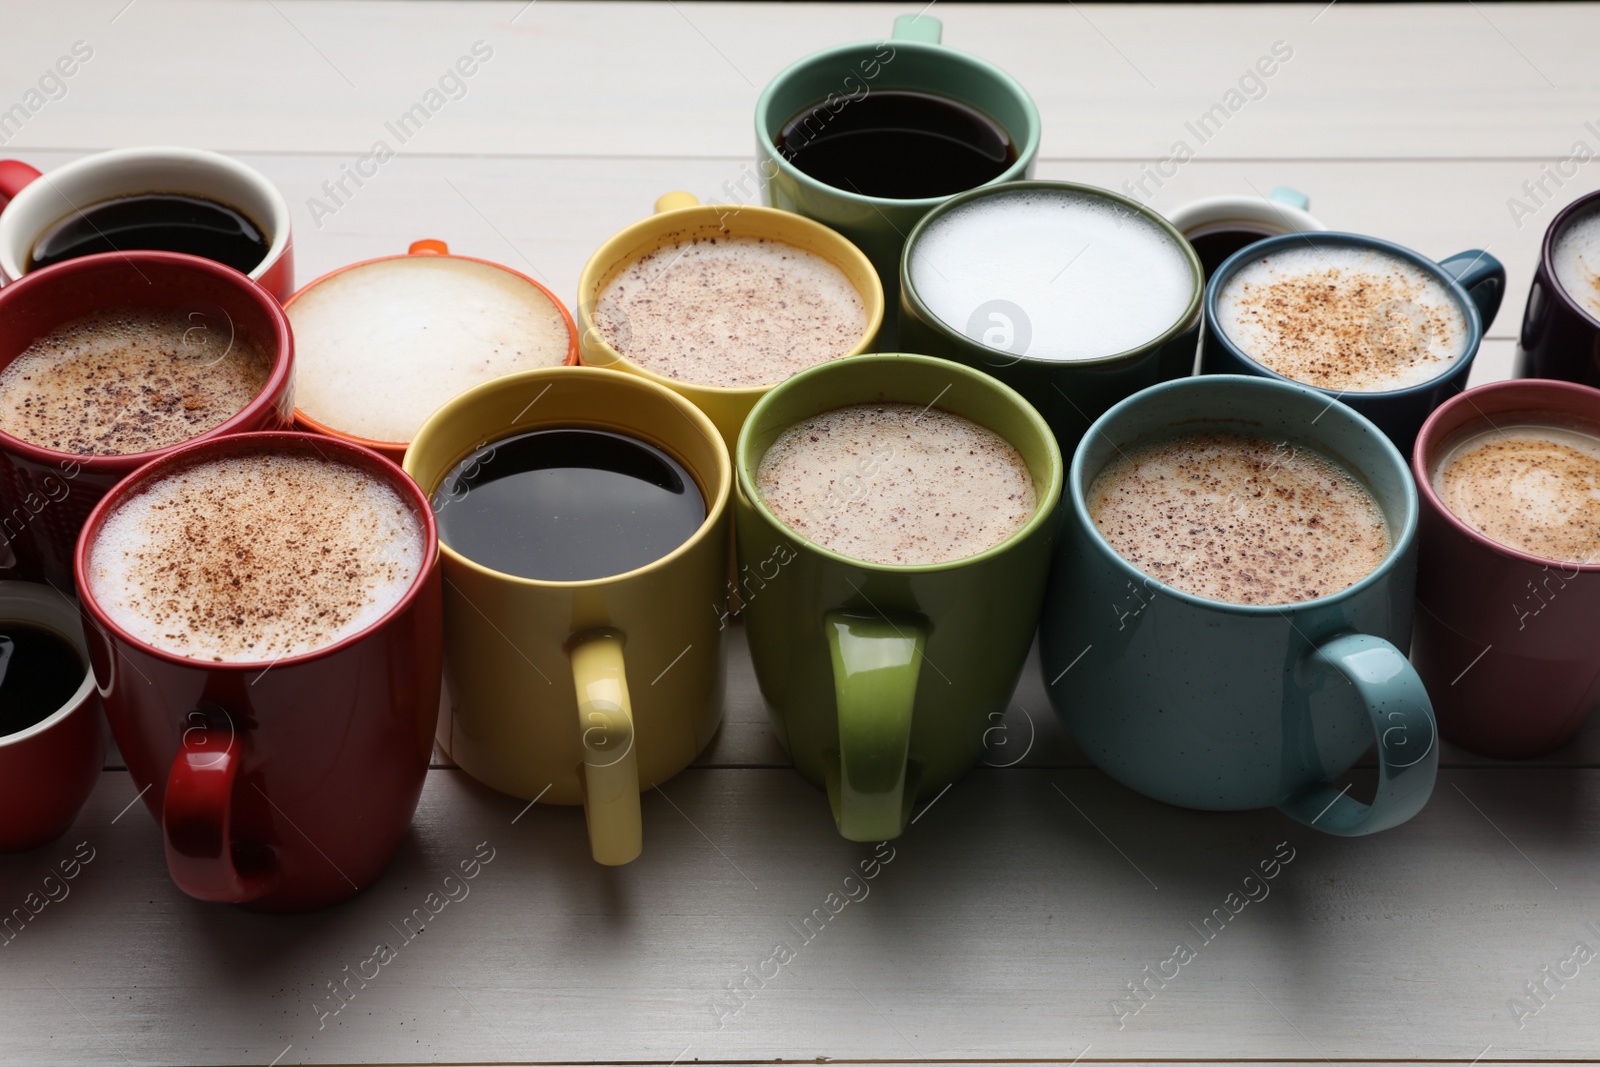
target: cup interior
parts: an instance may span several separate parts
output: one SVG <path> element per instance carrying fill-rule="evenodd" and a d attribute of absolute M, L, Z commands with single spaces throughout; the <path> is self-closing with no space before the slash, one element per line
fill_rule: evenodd
<path fill-rule="evenodd" d="M 237 338 L 247 338 L 269 356 L 273 367 L 259 394 L 243 409 L 208 434 L 221 434 L 242 423 L 280 392 L 292 373 L 292 344 L 288 323 L 274 297 L 235 271 L 199 257 L 163 252 L 97 253 L 38 270 L 0 290 L 0 370 L 4 370 L 32 343 L 63 324 L 96 311 L 123 308 L 183 312 L 208 348 L 225 354 Z M 7 446 L 55 454 L 0 433 Z M 137 454 L 149 457 L 178 446 Z M 127 462 L 127 456 L 97 458 Z"/>
<path fill-rule="evenodd" d="M 0 216 L 0 273 L 11 278 L 21 278 L 38 236 L 66 217 L 105 200 L 147 193 L 181 193 L 218 201 L 241 211 L 261 228 L 271 244 L 261 263 L 248 273 L 256 279 L 281 256 L 290 239 L 289 206 L 275 186 L 254 169 L 219 153 L 187 148 L 131 148 L 96 154 L 76 160 L 41 176 L 23 189 Z"/>
<path fill-rule="evenodd" d="M 1246 611 L 1282 609 L 1285 605 L 1242 605 L 1191 596 L 1139 571 L 1106 542 L 1089 516 L 1087 488 L 1119 451 L 1188 434 L 1234 432 L 1299 443 L 1342 465 L 1370 493 L 1383 514 L 1391 537 L 1390 561 L 1402 553 L 1414 538 L 1418 519 L 1417 492 L 1405 460 L 1385 435 L 1365 417 L 1306 386 L 1243 375 L 1206 375 L 1166 382 L 1130 397 L 1103 415 L 1085 436 L 1072 462 L 1069 491 L 1080 523 L 1103 552 L 1131 571 L 1175 595 L 1210 605 Z M 1335 597 L 1373 581 L 1385 568 L 1381 567 Z"/>
<path fill-rule="evenodd" d="M 21 582 L 0 581 L 0 626 L 7 622 L 30 624 L 58 635 L 76 649 L 83 664 L 82 678 L 72 696 L 56 711 L 29 727 L 9 734 L 0 734 L 0 748 L 20 742 L 49 730 L 82 704 L 94 690 L 95 682 L 78 609 L 66 598 L 47 586 Z"/>
<path fill-rule="evenodd" d="M 1547 231 L 1542 250 L 1542 256 L 1546 274 L 1568 303 L 1589 319 L 1600 325 L 1600 271 L 1587 266 L 1591 264 L 1600 265 L 1600 191 L 1584 196 L 1563 210 Z M 1563 247 L 1574 228 L 1587 225 L 1589 229 L 1588 240 L 1590 251 L 1578 264 L 1571 261 L 1576 257 Z"/>
<path fill-rule="evenodd" d="M 1031 534 L 1041 523 L 1052 521 L 1064 477 L 1060 448 L 1044 420 L 1020 395 L 987 374 L 946 360 L 914 354 L 873 354 L 846 358 L 805 370 L 771 390 L 753 409 L 740 436 L 736 452 L 740 493 L 772 523 L 797 540 L 807 540 L 788 528 L 763 502 L 755 485 L 761 461 L 773 443 L 790 425 L 843 406 L 866 403 L 895 402 L 934 406 L 982 425 L 1006 439 L 1023 457 L 1034 485 L 1037 504 L 1033 517 L 990 553 Z M 899 565 L 849 561 L 859 566 L 905 569 Z M 936 566 L 952 566 L 971 562 L 968 557 Z M 808 541 L 818 551 L 846 559 Z"/>
<path fill-rule="evenodd" d="M 609 431 L 651 444 L 675 458 L 695 480 L 708 510 L 705 520 L 685 542 L 663 559 L 672 558 L 705 537 L 724 516 L 732 484 L 731 468 L 720 436 L 707 417 L 672 391 L 639 377 L 588 367 L 529 370 L 493 380 L 458 395 L 434 413 L 415 437 L 406 455 L 405 469 L 430 500 L 453 467 L 484 445 L 535 429 L 583 428 Z M 480 565 L 441 543 L 441 553 L 456 563 L 492 573 L 507 581 L 537 585 L 589 585 L 621 580 L 636 571 L 583 582 L 551 582 L 505 574 Z"/>

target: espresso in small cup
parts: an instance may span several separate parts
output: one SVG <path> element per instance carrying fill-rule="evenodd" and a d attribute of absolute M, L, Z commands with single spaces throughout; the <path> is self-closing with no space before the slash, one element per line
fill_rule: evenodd
<path fill-rule="evenodd" d="M 426 532 L 405 499 L 372 472 L 306 452 L 243 453 L 205 460 L 170 472 L 119 504 L 101 523 L 88 551 L 87 572 L 92 595 L 107 617 L 143 643 L 173 655 L 220 663 L 258 663 L 311 653 L 371 628 L 403 599 L 430 563 Z"/>
<path fill-rule="evenodd" d="M 1215 327 L 1255 362 L 1290 379 L 1337 392 L 1387 392 L 1425 383 L 1440 376 L 1467 353 L 1473 334 L 1455 294 L 1430 272 L 1402 258 L 1374 248 L 1346 244 L 1284 245 L 1232 272 L 1217 297 Z"/>
<path fill-rule="evenodd" d="M 1600 427 L 1535 417 L 1499 418 L 1494 425 L 1467 431 L 1443 447 L 1429 477 L 1435 493 L 1452 514 L 1497 543 L 1545 559 L 1578 564 L 1600 563 Z"/>
<path fill-rule="evenodd" d="M 1005 354 L 1061 362 L 1104 358 L 1135 349 L 1164 334 L 1183 318 L 1194 298 L 1196 284 L 1187 248 L 1167 227 L 1106 195 L 1034 185 L 994 192 L 952 207 L 928 224 L 914 245 L 907 264 L 910 282 L 926 307 L 948 327 Z"/>
<path fill-rule="evenodd" d="M 42 232 L 34 242 L 25 268 L 30 271 L 84 255 L 135 249 L 186 253 L 214 260 L 247 274 L 261 264 L 272 248 L 272 238 L 264 227 L 237 208 L 206 197 L 182 193 L 154 192 L 111 198 L 82 207 Z"/>
<path fill-rule="evenodd" d="M 269 352 L 244 332 L 212 329 L 211 317 L 176 309 L 122 308 L 91 313 L 61 324 L 37 339 L 0 372 L 0 430 L 24 441 L 59 452 L 83 455 L 125 455 L 165 448 L 213 429 L 239 413 L 258 395 L 271 375 L 273 361 Z"/>
<path fill-rule="evenodd" d="M 41 624 L 0 619 L 0 737 L 26 730 L 45 720 L 70 703 L 83 683 L 88 667 L 71 640 Z"/>
<path fill-rule="evenodd" d="M 1557 282 L 1575 303 L 1595 319 L 1600 319 L 1600 210 L 1590 210 L 1567 224 L 1560 232 L 1553 243 L 1551 258 Z"/>
<path fill-rule="evenodd" d="M 868 312 L 861 295 L 848 276 L 826 258 L 786 242 L 759 237 L 701 235 L 669 243 L 634 260 L 603 287 L 594 309 L 594 326 L 606 343 L 631 362 L 666 378 L 705 386 L 741 388 L 770 386 L 811 365 L 856 352 L 868 325 Z"/>
<path fill-rule="evenodd" d="M 755 482 L 762 499 L 780 521 L 806 538 L 840 554 L 873 563 L 909 565 L 939 564 L 976 555 L 1001 544 L 1028 523 L 1037 508 L 1034 482 L 1024 458 L 1006 438 L 965 417 L 928 406 L 907 403 L 852 404 L 801 420 L 781 433 L 763 455 Z"/>
<path fill-rule="evenodd" d="M 1090 517 L 1101 534 L 1117 553 L 1145 573 L 1192 595 L 1237 604 L 1290 604 L 1330 595 L 1361 581 L 1387 558 L 1393 544 L 1382 510 L 1369 492 L 1340 463 L 1301 443 L 1230 431 L 1175 436 L 1121 449 L 1092 482 L 1085 496 Z"/>

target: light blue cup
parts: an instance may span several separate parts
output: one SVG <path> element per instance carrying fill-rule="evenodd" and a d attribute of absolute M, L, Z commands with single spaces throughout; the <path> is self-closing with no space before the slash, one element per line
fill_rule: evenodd
<path fill-rule="evenodd" d="M 1149 797 L 1193 809 L 1234 810 L 1276 806 L 1295 820 L 1330 834 L 1354 837 L 1399 825 L 1420 810 L 1433 790 L 1438 758 L 1436 727 L 1427 692 L 1401 650 L 1409 646 L 1416 568 L 1417 495 L 1408 467 L 1396 448 L 1371 421 L 1306 386 L 1249 376 L 1209 375 L 1155 385 L 1114 406 L 1093 424 L 1073 458 L 1040 632 L 1044 679 L 1053 704 L 1084 751 L 1105 773 Z M 1330 596 L 1288 605 L 1244 606 L 1193 596 L 1148 576 L 1118 555 L 1096 530 L 1088 514 L 1085 490 L 1118 449 L 1183 432 L 1239 431 L 1308 445 L 1341 462 L 1365 484 L 1385 514 L 1395 544 L 1386 560 L 1359 582 Z M 1375 798 L 1369 806 L 1330 783 L 1376 742 L 1380 774 Z"/>

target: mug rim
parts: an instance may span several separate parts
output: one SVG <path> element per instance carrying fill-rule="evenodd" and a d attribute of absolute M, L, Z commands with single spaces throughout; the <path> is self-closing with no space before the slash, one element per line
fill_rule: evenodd
<path fill-rule="evenodd" d="M 462 554 L 438 538 L 439 556 L 453 565 L 465 567 L 482 578 L 530 589 L 567 590 L 593 589 L 635 580 L 647 573 L 674 563 L 699 547 L 724 522 L 733 487 L 731 464 L 721 433 L 700 409 L 671 389 L 648 380 L 612 370 L 587 366 L 534 368 L 495 378 L 463 391 L 436 409 L 422 425 L 407 452 L 404 473 L 427 503 L 432 518 L 432 494 L 456 462 L 485 445 L 541 427 L 574 426 L 574 420 L 560 418 L 509 426 L 502 434 L 474 445 L 439 472 L 432 487 L 424 488 L 411 469 L 417 444 L 430 444 L 428 438 L 441 432 L 436 428 L 490 391 L 502 391 L 560 374 L 550 385 L 562 380 L 588 381 L 601 388 L 642 389 L 665 401 L 686 418 L 714 449 L 716 490 L 714 500 L 706 499 L 706 516 L 692 534 L 671 551 L 632 570 L 590 579 L 556 580 L 530 578 L 488 567 Z M 643 433 L 619 420 L 604 424 L 605 429 L 637 441 L 649 442 Z M 683 456 L 672 456 L 694 475 L 708 473 L 693 466 Z"/>
<path fill-rule="evenodd" d="M 568 348 L 561 366 L 578 366 L 578 332 L 572 313 L 554 292 L 533 278 L 506 265 L 478 257 L 429 250 L 413 251 L 375 257 L 343 265 L 328 271 L 301 286 L 284 301 L 282 306 L 286 315 L 293 304 L 315 287 L 346 272 L 375 264 L 421 256 L 436 259 L 462 260 L 497 268 L 534 287 L 559 310 L 568 332 Z M 304 424 L 308 432 L 353 443 L 381 453 L 392 459 L 397 454 L 402 456 L 410 442 L 395 442 L 363 437 L 337 428 L 320 421 L 305 413 L 297 404 L 292 412 L 296 424 Z M 424 243 L 419 240 L 413 246 Z"/>
<path fill-rule="evenodd" d="M 974 188 L 947 198 L 921 217 L 907 236 L 900 256 L 899 273 L 901 295 L 918 318 L 958 343 L 1013 361 L 1036 367 L 1080 367 L 1097 369 L 1133 361 L 1167 344 L 1187 331 L 1200 319 L 1205 300 L 1206 282 L 1203 267 L 1193 246 L 1171 221 L 1155 210 L 1117 192 L 1088 184 L 1050 179 L 1019 179 Z M 1070 193 L 1110 199 L 1152 221 L 1173 238 L 1188 260 L 1193 283 L 1191 296 L 1180 316 L 1159 334 L 1131 348 L 1091 359 L 1051 360 L 996 349 L 970 337 L 933 312 L 922 299 L 909 275 L 912 256 L 930 225 L 954 209 L 974 199 L 1035 189 Z"/>
<path fill-rule="evenodd" d="M 940 56 L 991 78 L 1019 102 L 1028 118 L 1026 143 L 1017 143 L 1017 159 L 996 177 L 959 195 L 1021 177 L 1036 157 L 1041 139 L 1041 119 L 1036 103 L 1023 85 L 999 66 L 968 52 L 939 43 L 895 37 L 891 35 L 877 40 L 866 40 L 832 46 L 809 54 L 790 63 L 771 78 L 758 97 L 754 113 L 754 125 L 761 158 L 771 160 L 779 173 L 803 186 L 831 195 L 854 205 L 877 208 L 888 206 L 926 210 L 948 199 L 942 196 L 907 199 L 872 196 L 838 188 L 816 179 L 793 165 L 775 146 L 770 121 L 774 98 L 781 89 L 807 66 L 823 64 L 859 50 L 890 43 L 897 53 L 900 49 Z"/>
<path fill-rule="evenodd" d="M 1482 343 L 1485 331 L 1476 304 L 1459 282 L 1436 261 L 1414 250 L 1384 239 L 1352 232 L 1323 229 L 1282 234 L 1263 238 L 1240 249 L 1218 265 L 1205 287 L 1204 312 L 1208 335 L 1215 338 L 1234 356 L 1256 371 L 1257 376 L 1314 389 L 1324 396 L 1344 403 L 1415 396 L 1429 392 L 1454 375 L 1468 373 Z M 1395 389 L 1377 390 L 1338 390 L 1299 381 L 1262 364 L 1249 355 L 1223 330 L 1217 327 L 1217 305 L 1223 285 L 1250 260 L 1296 241 L 1373 248 L 1411 263 L 1425 270 L 1451 293 L 1467 322 L 1469 342 L 1460 356 L 1450 361 L 1434 377 Z"/>
<path fill-rule="evenodd" d="M 18 618 L 5 603 L 23 600 L 42 609 L 41 613 L 57 610 L 77 617 L 80 610 L 72 601 L 52 587 L 24 581 L 0 580 L 0 613 L 10 621 L 24 623 L 52 631 L 72 645 L 81 657 L 84 665 L 84 677 L 72 695 L 55 711 L 27 728 L 8 734 L 0 735 L 0 756 L 10 746 L 22 743 L 51 730 L 83 707 L 96 688 L 96 681 L 86 641 L 80 626 L 77 634 L 61 632 L 60 628 L 34 618 Z"/>
<path fill-rule="evenodd" d="M 12 254 L 24 238 L 34 243 L 43 231 L 68 216 L 105 201 L 139 194 L 142 190 L 123 191 L 81 206 L 74 206 L 31 234 L 16 234 L 17 223 L 6 224 L 6 218 L 17 219 L 21 213 L 11 210 L 20 201 L 26 206 L 34 188 L 50 188 L 50 182 L 58 178 L 75 179 L 82 173 L 114 168 L 132 160 L 197 163 L 225 171 L 246 185 L 254 188 L 271 208 L 273 218 L 251 221 L 271 227 L 271 242 L 260 262 L 245 275 L 253 281 L 258 281 L 281 260 L 290 245 L 292 214 L 281 190 L 257 170 L 230 156 L 206 149 L 172 145 L 117 148 L 81 156 L 40 175 L 17 193 L 0 213 L 0 277 L 10 278 L 14 284 L 39 271 L 24 270 L 24 263 Z M 228 202 L 227 206 L 243 211 L 238 204 Z M 33 194 L 35 199 L 45 194 Z"/>
<path fill-rule="evenodd" d="M 0 430 L 0 450 L 22 456 L 38 464 L 60 464 L 63 460 L 95 472 L 128 474 L 191 444 L 234 435 L 237 427 L 255 420 L 265 409 L 275 406 L 282 391 L 292 383 L 294 356 L 292 332 L 281 305 L 269 291 L 239 272 L 216 261 L 184 253 L 138 250 L 127 252 L 107 252 L 78 257 L 32 271 L 0 288 L 0 315 L 4 314 L 10 302 L 27 298 L 36 288 L 73 284 L 72 274 L 92 271 L 122 261 L 137 270 L 140 264 L 159 264 L 212 277 L 235 289 L 243 300 L 255 303 L 270 323 L 275 351 L 271 370 L 259 391 L 237 413 L 210 429 L 170 445 L 141 452 L 91 455 L 61 451 L 38 445 Z"/>
<path fill-rule="evenodd" d="M 600 277 L 620 261 L 615 255 L 601 256 L 616 245 L 637 243 L 638 238 L 660 236 L 658 231 L 669 230 L 671 221 L 685 222 L 691 213 L 724 217 L 748 211 L 774 222 L 812 232 L 816 237 L 837 249 L 841 259 L 850 261 L 873 281 L 873 292 L 862 294 L 868 321 L 849 355 L 858 355 L 879 335 L 887 311 L 881 278 L 863 251 L 837 231 L 805 216 L 770 206 L 697 203 L 652 213 L 634 221 L 605 240 L 590 256 L 580 274 L 577 317 L 573 337 L 575 365 L 605 369 L 621 363 L 628 372 L 675 391 L 688 389 L 719 398 L 753 401 L 785 380 L 756 386 L 721 386 L 668 377 L 627 358 L 608 342 L 593 323 L 594 309 L 599 300 Z M 588 337 L 612 362 L 603 366 L 583 362 L 580 338 Z M 622 269 L 642 257 L 632 256 Z M 860 291 L 847 276 L 853 290 Z"/>
<path fill-rule="evenodd" d="M 1431 413 L 1419 432 L 1411 460 L 1411 471 L 1420 498 L 1435 512 L 1442 516 L 1456 534 L 1504 558 L 1535 566 L 1573 567 L 1584 573 L 1600 573 L 1600 562 L 1581 563 L 1538 556 L 1494 540 L 1461 519 L 1440 499 L 1434 488 L 1428 468 L 1433 452 L 1453 435 L 1471 425 L 1487 423 L 1491 428 L 1490 415 L 1514 411 L 1547 413 L 1557 417 L 1571 413 L 1553 410 L 1546 404 L 1535 402 L 1486 414 L 1477 406 L 1476 399 L 1486 394 L 1520 393 L 1535 396 L 1553 393 L 1571 398 L 1576 406 L 1586 405 L 1594 409 L 1594 414 L 1574 416 L 1600 425 L 1600 390 L 1583 384 L 1552 379 L 1514 378 L 1485 383 L 1451 397 Z M 1471 405 L 1478 414 L 1447 430 L 1439 429 L 1460 407 Z"/>
<path fill-rule="evenodd" d="M 293 430 L 251 432 L 186 442 L 140 467 L 117 483 L 95 506 L 84 523 L 73 553 L 73 572 L 83 610 L 95 625 L 149 657 L 171 664 L 203 670 L 237 673 L 275 667 L 290 668 L 333 656 L 379 633 L 414 605 L 429 582 L 439 558 L 437 527 L 429 500 L 399 466 L 377 452 L 352 443 Z M 322 448 L 325 444 L 341 455 L 337 461 L 376 477 L 413 504 L 413 515 L 420 519 L 426 556 L 406 590 L 386 612 L 358 630 L 328 644 L 300 654 L 270 660 L 216 661 L 177 654 L 153 645 L 122 627 L 108 614 L 95 596 L 89 577 L 90 552 L 109 514 L 151 483 L 184 468 L 239 453 L 282 455 L 292 451 L 311 452 L 327 460 Z"/>
<path fill-rule="evenodd" d="M 1222 194 L 1194 199 L 1180 205 L 1165 216 L 1187 238 L 1189 229 L 1232 221 L 1249 222 L 1266 218 L 1269 211 L 1277 215 L 1285 227 L 1281 233 L 1262 236 L 1281 236 L 1285 234 L 1327 232 L 1331 229 L 1305 209 L 1256 195 Z"/>
<path fill-rule="evenodd" d="M 922 354 L 898 353 L 867 353 L 818 364 L 786 379 L 759 400 L 742 427 L 733 460 L 741 496 L 769 525 L 830 562 L 886 574 L 902 575 L 943 572 L 986 562 L 1020 545 L 1041 527 L 1054 522 L 1063 489 L 1067 467 L 1055 436 L 1042 415 L 1020 393 L 991 375 L 956 362 Z M 785 399 L 785 389 L 815 377 L 839 373 L 835 368 L 869 362 L 889 366 L 909 364 L 925 366 L 966 379 L 968 383 L 987 389 L 1009 403 L 1044 441 L 1051 468 L 1045 492 L 1036 502 L 1034 512 L 1023 525 L 995 545 L 971 555 L 929 564 L 880 563 L 849 556 L 809 539 L 782 521 L 767 505 L 750 477 L 751 462 L 758 466 L 761 457 L 754 456 L 754 427 L 762 414 Z M 1018 445 L 1006 437 L 1007 442 L 1015 449 Z M 789 421 L 784 430 L 796 423 Z M 846 401 L 837 407 L 855 402 Z"/>
<path fill-rule="evenodd" d="M 1549 281 L 1549 287 L 1558 293 L 1566 306 L 1580 316 L 1595 330 L 1600 331 L 1600 317 L 1579 305 L 1567 291 L 1557 275 L 1554 266 L 1554 251 L 1556 242 L 1568 223 L 1577 216 L 1592 211 L 1600 212 L 1600 189 L 1596 189 L 1576 199 L 1561 209 L 1551 221 L 1541 241 L 1540 265 Z"/>
<path fill-rule="evenodd" d="M 1235 615 L 1255 617 L 1280 616 L 1320 609 L 1357 595 L 1387 579 L 1399 560 L 1410 551 L 1417 537 L 1420 515 L 1419 495 L 1408 464 L 1395 445 L 1370 419 L 1346 405 L 1330 405 L 1325 413 L 1348 421 L 1372 441 L 1397 473 L 1401 492 L 1402 527 L 1384 558 L 1372 570 L 1350 585 L 1320 597 L 1277 604 L 1247 604 L 1210 598 L 1186 592 L 1144 571 L 1116 551 L 1100 532 L 1089 513 L 1086 495 L 1090 478 L 1085 478 L 1088 449 L 1080 446 L 1073 458 L 1069 480 L 1073 518 L 1102 556 L 1148 587 L 1193 607 Z M 1240 388 L 1268 393 L 1293 392 L 1319 403 L 1327 399 L 1322 393 L 1302 383 L 1235 374 L 1203 374 L 1161 382 L 1125 398 L 1099 417 L 1084 435 L 1085 442 L 1098 434 L 1120 452 L 1121 446 L 1106 433 L 1105 424 L 1148 401 L 1150 397 L 1168 391 Z M 1340 462 L 1381 507 L 1383 502 L 1362 471 L 1349 469 L 1349 464 Z M 1324 456 L 1328 451 L 1314 439 L 1299 438 Z M 1193 421 L 1203 425 L 1208 419 L 1203 417 Z M 1161 439 L 1159 430 L 1148 439 Z M 1227 420 L 1209 419 L 1220 424 Z"/>

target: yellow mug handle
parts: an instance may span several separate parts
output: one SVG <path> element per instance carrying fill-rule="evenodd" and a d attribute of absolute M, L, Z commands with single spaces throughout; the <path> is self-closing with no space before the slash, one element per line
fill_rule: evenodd
<path fill-rule="evenodd" d="M 667 211 L 698 206 L 700 202 L 693 194 L 681 191 L 667 192 L 657 199 L 654 206 L 654 212 L 658 214 Z"/>
<path fill-rule="evenodd" d="M 642 826 L 634 725 L 626 678 L 621 634 L 607 631 L 575 640 L 569 652 L 577 698 L 579 726 L 583 759 L 581 774 L 585 792 L 585 813 L 593 860 L 604 865 L 621 865 L 636 859 L 642 851 Z"/>

